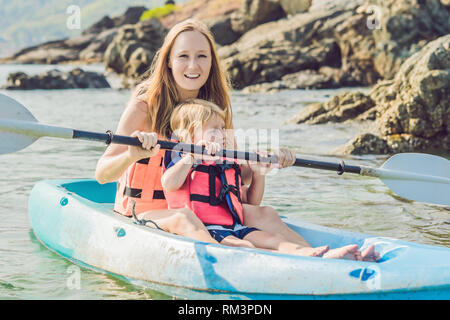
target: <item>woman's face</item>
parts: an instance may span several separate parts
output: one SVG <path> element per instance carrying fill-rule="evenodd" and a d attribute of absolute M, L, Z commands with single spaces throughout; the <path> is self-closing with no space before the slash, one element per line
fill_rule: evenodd
<path fill-rule="evenodd" d="M 182 100 L 197 97 L 199 90 L 206 82 L 209 76 L 211 65 L 211 49 L 207 38 L 201 33 L 197 31 L 184 31 L 177 36 L 170 53 L 169 62 L 169 67 L 175 80 L 177 88 Z"/>

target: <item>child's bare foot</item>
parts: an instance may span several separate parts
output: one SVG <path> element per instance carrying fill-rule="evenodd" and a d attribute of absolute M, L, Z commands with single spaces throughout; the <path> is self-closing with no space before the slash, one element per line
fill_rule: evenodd
<path fill-rule="evenodd" d="M 343 259 L 356 260 L 361 261 L 362 259 L 361 253 L 360 253 L 358 249 L 358 245 L 348 245 L 343 247 L 330 250 L 323 255 L 323 258 L 339 259 Z"/>
<path fill-rule="evenodd" d="M 305 247 L 296 250 L 296 254 L 303 256 L 321 257 L 324 254 L 329 250 L 329 246 L 327 245 L 319 247 L 311 248 L 313 247 Z"/>
<path fill-rule="evenodd" d="M 375 246 L 373 244 L 368 247 L 368 248 L 361 252 L 361 256 L 363 261 L 370 261 L 375 262 L 380 258 L 379 253 L 374 250 L 375 248 Z"/>

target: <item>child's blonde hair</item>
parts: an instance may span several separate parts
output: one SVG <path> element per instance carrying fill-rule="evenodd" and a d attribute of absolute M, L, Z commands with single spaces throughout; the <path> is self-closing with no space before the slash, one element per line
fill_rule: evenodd
<path fill-rule="evenodd" d="M 225 122 L 226 120 L 226 111 L 222 109 L 212 102 L 200 99 L 188 99 L 175 107 L 170 119 L 170 126 L 173 133 L 180 142 L 193 143 L 193 138 L 195 129 L 202 126 L 214 116 L 219 117 Z"/>

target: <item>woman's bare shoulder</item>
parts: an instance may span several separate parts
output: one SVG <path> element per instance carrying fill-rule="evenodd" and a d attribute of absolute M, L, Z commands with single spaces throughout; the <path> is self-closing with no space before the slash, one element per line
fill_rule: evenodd
<path fill-rule="evenodd" d="M 149 122 L 147 104 L 145 101 L 140 100 L 136 99 L 132 99 L 128 104 L 122 116 L 120 121 L 118 130 L 125 133 L 130 133 L 136 130 L 147 131 L 149 126 Z"/>
<path fill-rule="evenodd" d="M 126 108 L 130 108 L 132 112 L 137 112 L 148 113 L 148 110 L 147 103 L 143 100 L 138 97 L 137 98 L 131 99 L 128 104 Z"/>

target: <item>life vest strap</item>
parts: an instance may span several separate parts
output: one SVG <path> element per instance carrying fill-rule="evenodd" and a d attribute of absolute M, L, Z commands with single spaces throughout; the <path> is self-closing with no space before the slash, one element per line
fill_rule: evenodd
<path fill-rule="evenodd" d="M 150 159 L 151 158 L 145 158 L 138 160 L 137 163 L 142 164 L 147 164 L 148 166 Z"/>
<path fill-rule="evenodd" d="M 139 160 L 138 162 L 137 160 L 137 163 L 141 164 L 145 164 L 148 165 L 150 160 L 150 157 L 146 158 L 144 158 Z M 163 163 L 164 157 L 161 157 L 160 167 L 161 165 L 162 167 Z"/>
<path fill-rule="evenodd" d="M 133 188 L 127 187 L 125 187 L 124 191 L 124 195 L 129 197 L 136 198 L 141 198 L 142 196 L 142 189 Z M 164 192 L 161 190 L 154 190 L 153 193 L 153 199 L 158 199 L 160 200 L 165 199 Z"/>

